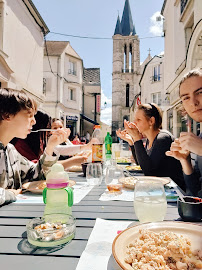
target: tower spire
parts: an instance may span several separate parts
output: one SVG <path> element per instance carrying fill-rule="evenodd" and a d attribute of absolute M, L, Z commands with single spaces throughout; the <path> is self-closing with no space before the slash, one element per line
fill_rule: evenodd
<path fill-rule="evenodd" d="M 121 26 L 119 15 L 118 14 L 116 26 L 115 28 L 114 35 L 118 34 L 122 35 L 122 31 Z"/>
<path fill-rule="evenodd" d="M 125 36 L 134 35 L 136 34 L 135 27 L 133 24 L 133 22 L 131 12 L 129 1 L 130 0 L 125 0 L 125 4 L 122 17 L 121 23 L 122 31 L 122 35 Z"/>

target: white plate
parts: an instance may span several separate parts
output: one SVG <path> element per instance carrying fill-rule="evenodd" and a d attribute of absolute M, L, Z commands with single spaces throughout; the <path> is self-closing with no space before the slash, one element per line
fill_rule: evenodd
<path fill-rule="evenodd" d="M 44 180 L 39 180 L 41 181 L 36 181 L 24 183 L 22 186 L 23 189 L 27 189 L 26 190 L 36 194 L 42 194 L 43 190 L 46 186 L 46 181 Z M 77 183 L 73 180 L 68 180 L 69 184 L 68 186 L 70 187 L 76 184 Z"/>
<path fill-rule="evenodd" d="M 115 259 L 122 269 L 127 270 L 135 270 L 131 267 L 132 266 L 124 261 L 127 256 L 127 245 L 131 243 L 135 239 L 139 237 L 139 230 L 142 229 L 148 229 L 150 230 L 158 233 L 165 230 L 174 232 L 178 235 L 182 235 L 188 238 L 191 242 L 191 249 L 193 250 L 198 249 L 202 250 L 202 226 L 192 224 L 192 223 L 179 222 L 175 221 L 177 222 L 167 222 L 147 223 L 128 228 L 122 232 L 114 239 L 112 247 L 112 252 Z"/>
<path fill-rule="evenodd" d="M 133 176 L 127 177 L 126 177 L 119 179 L 119 183 L 120 182 L 122 183 L 124 187 L 131 189 L 134 189 L 135 187 L 135 183 L 136 185 L 137 180 L 156 180 L 161 181 L 163 185 L 165 185 L 169 183 L 170 183 L 171 180 L 169 178 L 148 176 L 142 176 L 134 175 L 134 178 Z"/>

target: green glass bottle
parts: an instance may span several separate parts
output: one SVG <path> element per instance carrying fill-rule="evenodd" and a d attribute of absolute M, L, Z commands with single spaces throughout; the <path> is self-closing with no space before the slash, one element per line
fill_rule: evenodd
<path fill-rule="evenodd" d="M 111 158 L 112 154 L 112 137 L 111 137 L 109 132 L 107 132 L 107 134 L 105 138 L 105 154 L 107 159 Z"/>

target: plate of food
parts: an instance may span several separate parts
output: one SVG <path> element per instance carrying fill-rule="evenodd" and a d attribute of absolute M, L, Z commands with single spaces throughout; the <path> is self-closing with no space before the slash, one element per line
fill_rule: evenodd
<path fill-rule="evenodd" d="M 198 269 L 202 269 L 202 233 L 201 226 L 189 223 L 179 222 L 171 222 L 167 222 L 147 223 L 131 227 L 123 231 L 114 239 L 112 247 L 112 253 L 115 259 L 121 268 L 125 270 L 144 269 L 162 269 L 166 270 L 173 269 L 187 269 L 191 270 Z"/>
<path fill-rule="evenodd" d="M 120 165 L 130 165 L 131 163 L 131 159 L 129 158 L 124 157 L 120 157 L 116 159 L 116 163 Z"/>
<path fill-rule="evenodd" d="M 39 180 L 41 181 L 36 181 L 24 183 L 22 186 L 22 188 L 33 193 L 38 194 L 42 194 L 44 188 L 46 188 L 46 181 L 44 180 Z M 77 183 L 73 180 L 69 180 L 69 185 L 67 185 L 71 187 L 73 186 Z"/>
<path fill-rule="evenodd" d="M 76 165 L 72 166 L 69 168 L 68 169 L 69 172 L 82 172 L 82 166 L 79 166 Z"/>
<path fill-rule="evenodd" d="M 148 179 L 152 181 L 152 180 L 156 180 L 160 181 L 165 185 L 169 183 L 170 183 L 170 179 L 168 178 L 161 177 L 145 176 L 131 176 L 127 177 L 124 177 L 119 179 L 119 182 L 122 183 L 123 186 L 130 189 L 134 189 L 135 187 L 136 182 L 139 180 L 144 180 Z"/>
<path fill-rule="evenodd" d="M 125 170 L 133 173 L 134 172 L 142 172 L 142 170 L 140 166 L 141 165 L 130 165 L 132 166 L 127 166 L 126 165 Z"/>
<path fill-rule="evenodd" d="M 123 186 L 123 187 L 131 189 L 134 189 L 135 185 L 137 181 L 137 178 L 133 177 L 134 176 L 130 176 L 128 177 L 124 177 L 119 179 L 119 181 Z"/>

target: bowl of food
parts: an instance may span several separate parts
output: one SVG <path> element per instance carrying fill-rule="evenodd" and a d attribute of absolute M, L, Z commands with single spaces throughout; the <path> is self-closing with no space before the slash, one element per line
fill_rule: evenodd
<path fill-rule="evenodd" d="M 127 166 L 126 165 L 125 170 L 133 173 L 133 172 L 137 173 L 135 172 L 142 172 L 142 170 L 140 166 L 141 165 L 130 165 L 132 166 Z"/>
<path fill-rule="evenodd" d="M 183 196 L 184 201 L 181 200 L 181 198 L 179 198 L 177 203 L 178 205 L 178 212 L 181 218 L 185 221 L 201 221 L 202 217 L 202 199 L 197 197 L 195 197 L 185 196 L 184 198 Z"/>
<path fill-rule="evenodd" d="M 131 159 L 129 158 L 124 157 L 120 157 L 116 159 L 117 164 L 122 165 L 130 165 L 131 163 Z"/>
<path fill-rule="evenodd" d="M 42 217 L 35 218 L 29 221 L 27 225 L 27 237 L 30 244 L 41 247 L 51 247 L 61 245 L 69 242 L 74 238 L 75 234 L 76 224 L 76 220 L 72 215 L 62 214 L 49 214 L 51 215 L 46 215 Z"/>

